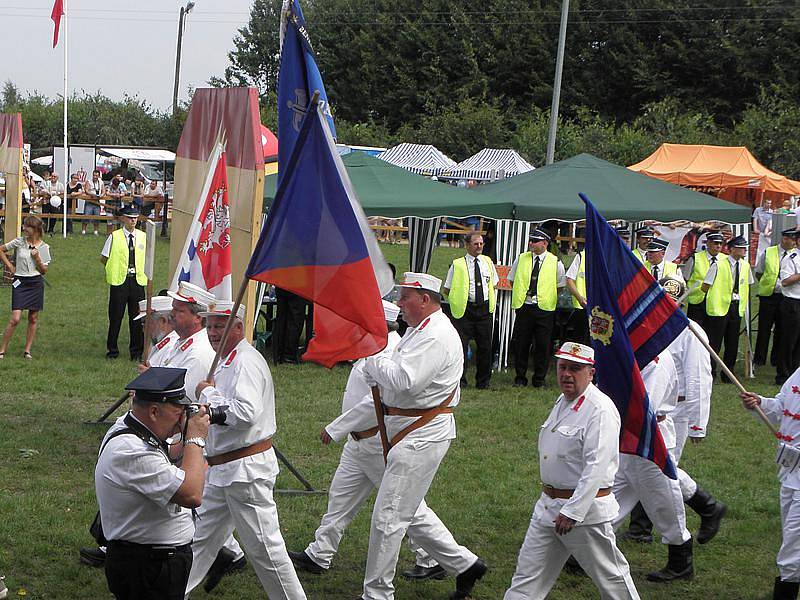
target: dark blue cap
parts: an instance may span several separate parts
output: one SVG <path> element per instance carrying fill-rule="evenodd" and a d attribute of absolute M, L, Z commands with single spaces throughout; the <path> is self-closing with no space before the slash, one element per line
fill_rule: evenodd
<path fill-rule="evenodd" d="M 185 395 L 184 380 L 187 369 L 164 367 L 150 367 L 127 385 L 124 389 L 134 391 L 136 401 L 170 403 L 183 405 L 192 403 Z"/>

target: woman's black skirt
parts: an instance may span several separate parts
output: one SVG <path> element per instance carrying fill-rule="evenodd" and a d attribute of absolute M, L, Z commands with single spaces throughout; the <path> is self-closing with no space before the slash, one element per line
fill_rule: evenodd
<path fill-rule="evenodd" d="M 12 287 L 12 310 L 25 310 L 40 311 L 43 309 L 44 297 L 44 279 L 42 275 L 28 276 L 24 277 L 15 275 Z"/>

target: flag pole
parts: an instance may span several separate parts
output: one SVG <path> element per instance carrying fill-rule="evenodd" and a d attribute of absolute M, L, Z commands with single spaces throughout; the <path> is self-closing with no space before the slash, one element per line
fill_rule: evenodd
<path fill-rule="evenodd" d="M 62 230 L 63 238 L 66 239 L 67 235 L 67 202 L 66 187 L 69 180 L 68 141 L 68 124 L 67 117 L 68 87 L 68 14 L 67 6 L 68 0 L 63 0 L 64 48 L 64 79 L 63 102 L 63 135 L 64 157 L 64 183 L 65 191 L 63 199 L 63 217 Z"/>
<path fill-rule="evenodd" d="M 239 307 L 246 292 L 249 281 L 248 277 L 245 275 L 242 282 L 233 305 L 220 341 L 213 361 L 209 369 L 207 379 L 208 381 L 212 380 L 213 375 L 220 360 L 222 352 L 228 338 L 238 311 Z"/>
<path fill-rule="evenodd" d="M 689 328 L 710 354 L 713 360 L 715 360 L 727 377 L 736 385 L 740 392 L 744 393 L 748 392 L 719 356 L 697 330 L 695 324 L 689 320 Z M 777 434 L 778 430 L 765 414 L 760 406 L 755 406 L 754 409 L 763 422 L 769 427 L 773 434 Z"/>

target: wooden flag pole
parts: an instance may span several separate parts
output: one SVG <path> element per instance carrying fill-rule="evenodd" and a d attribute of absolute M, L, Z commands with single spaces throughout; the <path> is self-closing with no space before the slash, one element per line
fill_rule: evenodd
<path fill-rule="evenodd" d="M 388 436 L 385 424 L 383 405 L 381 399 L 379 387 L 376 385 L 371 388 L 374 405 L 377 421 L 379 434 L 383 452 L 384 463 L 386 464 L 389 450 L 390 450 Z"/>
<path fill-rule="evenodd" d="M 715 351 L 711 347 L 707 341 L 698 332 L 694 323 L 689 320 L 689 327 L 692 332 L 700 341 L 720 367 L 725 374 L 737 387 L 743 394 L 748 392 Z M 773 434 L 777 434 L 778 430 L 765 414 L 760 406 L 755 406 L 754 409 L 763 422 L 769 427 Z"/>
<path fill-rule="evenodd" d="M 146 311 L 144 319 L 144 332 L 145 342 L 142 357 L 142 362 L 147 365 L 152 343 L 152 338 L 150 334 L 153 290 L 154 266 L 154 258 L 156 238 L 156 227 L 153 221 L 147 220 L 145 225 L 146 229 L 146 253 L 144 269 L 147 278 L 146 293 Z"/>
<path fill-rule="evenodd" d="M 211 365 L 206 380 L 211 381 L 217 366 L 221 358 L 221 354 L 226 343 L 233 325 L 239 307 L 246 292 L 249 281 L 248 276 L 244 276 L 234 303 L 231 309 L 231 313 L 228 318 L 213 361 Z"/>

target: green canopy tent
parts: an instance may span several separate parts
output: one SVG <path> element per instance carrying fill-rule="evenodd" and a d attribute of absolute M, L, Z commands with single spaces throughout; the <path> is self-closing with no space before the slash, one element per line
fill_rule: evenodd
<path fill-rule="evenodd" d="M 540 222 L 546 220 L 579 221 L 585 218 L 585 207 L 578 197 L 579 192 L 585 192 L 605 219 L 620 219 L 628 221 L 654 220 L 668 222 L 685 219 L 695 221 L 717 220 L 729 223 L 747 223 L 750 219 L 750 212 L 747 208 L 637 173 L 585 153 L 499 182 L 478 187 L 467 194 L 484 198 L 491 204 L 502 200 L 515 204 L 515 220 Z"/>
<path fill-rule="evenodd" d="M 366 215 L 393 218 L 409 217 L 432 218 L 445 216 L 459 218 L 473 216 L 479 216 L 495 219 L 512 218 L 514 206 L 512 202 L 501 197 L 488 199 L 474 194 L 467 190 L 437 182 L 410 172 L 379 159 L 360 152 L 353 152 L 341 157 Z M 264 208 L 269 207 L 276 193 L 277 174 L 266 177 L 264 189 Z"/>

